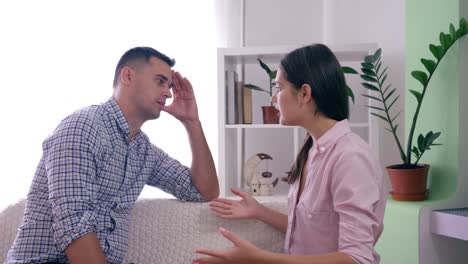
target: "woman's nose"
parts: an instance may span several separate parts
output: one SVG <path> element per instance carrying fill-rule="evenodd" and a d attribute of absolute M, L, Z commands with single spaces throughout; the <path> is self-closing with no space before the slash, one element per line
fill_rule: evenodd
<path fill-rule="evenodd" d="M 276 89 L 270 99 L 273 103 L 276 103 L 277 101 L 277 91 Z"/>

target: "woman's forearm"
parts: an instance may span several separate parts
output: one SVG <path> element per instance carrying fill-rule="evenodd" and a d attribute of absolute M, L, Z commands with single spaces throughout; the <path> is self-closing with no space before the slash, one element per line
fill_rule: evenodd
<path fill-rule="evenodd" d="M 343 264 L 356 264 L 356 262 L 347 254 L 340 252 L 335 252 L 326 254 L 316 255 L 292 255 L 282 254 L 267 252 L 265 255 L 260 256 L 261 260 L 255 263 L 281 264 Z"/>
<path fill-rule="evenodd" d="M 265 206 L 261 205 L 255 216 L 255 218 L 265 223 L 270 225 L 279 230 L 285 233 L 286 233 L 288 221 L 288 217 L 287 215 L 272 209 Z"/>

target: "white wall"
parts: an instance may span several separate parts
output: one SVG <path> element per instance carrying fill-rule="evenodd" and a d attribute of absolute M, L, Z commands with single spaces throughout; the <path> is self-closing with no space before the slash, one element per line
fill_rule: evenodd
<path fill-rule="evenodd" d="M 246 0 L 246 11 L 245 42 L 246 46 L 286 45 L 293 45 L 308 44 L 316 42 L 322 42 L 323 38 L 322 26 L 323 20 L 323 5 L 322 0 Z"/>
<path fill-rule="evenodd" d="M 383 51 L 382 59 L 389 67 L 389 76 L 386 82 L 398 88 L 401 95 L 397 103 L 392 107 L 394 110 L 399 109 L 403 110 L 404 105 L 405 85 L 405 71 L 404 56 L 405 34 L 405 0 L 325 0 L 324 2 L 326 11 L 325 18 L 324 38 L 326 43 L 337 44 L 376 42 Z M 379 155 L 383 166 L 400 163 L 399 153 L 394 140 L 390 133 L 386 130 L 380 129 L 380 152 Z M 399 125 L 398 134 L 401 142 L 403 145 L 405 141 L 404 126 L 404 111 L 397 120 Z M 360 87 L 352 87 L 358 91 L 365 91 Z M 381 129 L 384 124 L 378 120 Z"/>
<path fill-rule="evenodd" d="M 241 47 L 241 26 L 242 22 L 241 13 L 241 0 L 215 0 L 216 33 L 217 37 L 216 41 L 217 47 Z"/>

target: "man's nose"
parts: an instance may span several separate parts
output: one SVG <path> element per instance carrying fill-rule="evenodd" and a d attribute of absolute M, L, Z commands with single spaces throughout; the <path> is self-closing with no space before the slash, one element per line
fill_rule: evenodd
<path fill-rule="evenodd" d="M 166 85 L 164 89 L 164 95 L 168 98 L 172 98 L 172 92 L 170 87 L 168 86 L 170 85 Z"/>

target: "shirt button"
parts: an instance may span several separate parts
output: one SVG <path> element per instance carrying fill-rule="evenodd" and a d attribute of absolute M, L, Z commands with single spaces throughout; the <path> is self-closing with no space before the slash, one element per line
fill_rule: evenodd
<path fill-rule="evenodd" d="M 319 148 L 320 152 L 321 153 L 325 152 L 326 148 L 325 147 L 321 147 Z"/>
<path fill-rule="evenodd" d="M 308 213 L 307 216 L 307 218 L 311 219 L 312 218 L 312 214 Z"/>

